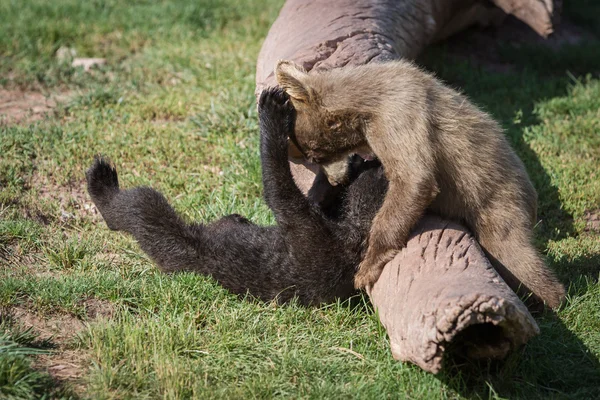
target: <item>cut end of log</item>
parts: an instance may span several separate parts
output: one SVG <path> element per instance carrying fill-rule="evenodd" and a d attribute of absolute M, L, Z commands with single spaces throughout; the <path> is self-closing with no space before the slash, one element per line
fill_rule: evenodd
<path fill-rule="evenodd" d="M 520 347 L 532 337 L 538 334 L 539 330 L 536 324 L 523 315 L 523 310 L 518 310 L 503 298 L 492 297 L 485 295 L 473 295 L 477 299 L 455 299 L 451 308 L 444 310 L 439 310 L 438 314 L 430 316 L 438 321 L 421 344 L 421 350 L 416 353 L 404 343 L 392 342 L 391 346 L 393 358 L 403 361 L 409 361 L 416 364 L 425 370 L 436 374 L 441 371 L 445 360 L 455 358 L 459 359 L 480 360 L 486 359 L 497 360 L 502 360 L 510 353 Z"/>

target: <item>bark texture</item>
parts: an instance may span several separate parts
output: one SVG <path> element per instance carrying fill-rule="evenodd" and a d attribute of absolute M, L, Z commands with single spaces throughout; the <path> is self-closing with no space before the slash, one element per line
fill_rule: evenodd
<path fill-rule="evenodd" d="M 399 360 L 413 362 L 425 370 L 435 373 L 440 372 L 444 355 L 449 348 L 467 358 L 478 359 L 484 358 L 501 359 L 539 333 L 539 328 L 525 306 L 499 276 L 485 257 L 474 237 L 462 226 L 428 215 L 417 226 L 407 244 L 400 254 L 386 266 L 381 276 L 369 293 L 370 297 L 389 336 L 393 356 Z"/>
<path fill-rule="evenodd" d="M 384 270 L 382 275 L 369 294 L 389 335 L 393 354 L 396 359 L 412 362 L 433 373 L 439 372 L 445 355 L 450 347 L 467 358 L 501 358 L 539 333 L 539 328 L 525 306 L 493 269 L 470 233 L 459 225 L 433 217 L 426 217 L 417 226 L 406 247 Z M 278 59 L 292 60 L 308 69 L 326 69 L 391 60 L 402 57 L 413 58 L 430 43 L 447 37 L 474 24 L 487 25 L 500 23 L 505 12 L 514 14 L 543 36 L 550 34 L 558 12 L 557 0 L 493 0 L 498 7 L 489 7 L 483 1 L 465 0 L 287 0 L 264 42 L 257 61 L 256 93 L 269 86 L 276 85 L 273 70 Z M 319 167 L 294 156 L 300 154 L 290 144 L 290 160 L 294 178 L 304 193 L 308 193 Z"/>
<path fill-rule="evenodd" d="M 425 46 L 429 44 L 465 3 L 474 3 L 467 0 L 435 0 L 431 1 L 407 0 L 402 1 L 394 0 L 288 0 L 284 5 L 279 16 L 272 26 L 259 54 L 257 65 L 257 92 L 266 86 L 275 84 L 273 70 L 277 59 L 288 59 L 293 60 L 304 66 L 307 70 L 339 67 L 346 65 L 360 65 L 375 61 L 384 61 L 402 57 L 414 58 Z"/>

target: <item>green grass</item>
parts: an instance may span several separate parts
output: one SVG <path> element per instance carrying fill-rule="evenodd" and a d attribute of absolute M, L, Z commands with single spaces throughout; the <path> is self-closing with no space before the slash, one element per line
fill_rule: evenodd
<path fill-rule="evenodd" d="M 129 237 L 109 231 L 101 219 L 90 211 L 84 188 L 84 172 L 96 153 L 102 152 L 116 162 L 123 186 L 149 184 L 162 191 L 187 218 L 206 221 L 231 212 L 242 213 L 258 224 L 273 223 L 272 215 L 262 200 L 253 72 L 258 50 L 283 1 L 82 1 L 0 0 L 0 85 L 7 89 L 70 94 L 70 100 L 41 121 L 0 125 L 0 307 L 21 306 L 41 315 L 68 314 L 90 323 L 78 336 L 77 348 L 86 354 L 79 396 L 110 399 L 179 398 L 538 398 L 600 398 L 600 234 L 586 228 L 585 212 L 600 209 L 600 57 L 598 40 L 566 46 L 557 51 L 506 44 L 499 50 L 505 61 L 517 67 L 501 75 L 453 58 L 444 44 L 427 51 L 420 62 L 450 84 L 461 89 L 501 121 L 514 147 L 524 161 L 538 191 L 540 224 L 536 228 L 537 243 L 563 281 L 570 285 L 568 304 L 554 315 L 538 316 L 541 334 L 501 366 L 483 366 L 479 369 L 436 377 L 392 359 L 385 333 L 369 305 L 351 307 L 345 303 L 306 309 L 296 305 L 278 306 L 234 297 L 210 279 L 192 274 L 162 275 Z M 33 339 L 17 341 L 15 328 L 2 324 L 0 343 L 0 397 L 30 398 L 68 396 L 54 391 L 47 375 L 35 369 L 36 355 L 19 349 L 32 348 Z M 87 74 L 58 61 L 53 54 L 60 47 L 75 48 L 79 56 L 105 57 L 108 64 Z M 570 2 L 565 11 L 574 21 L 596 33 L 600 18 L 585 7 L 598 7 L 582 0 Z M 111 319 L 88 317 L 86 300 L 100 299 L 114 308 Z"/>

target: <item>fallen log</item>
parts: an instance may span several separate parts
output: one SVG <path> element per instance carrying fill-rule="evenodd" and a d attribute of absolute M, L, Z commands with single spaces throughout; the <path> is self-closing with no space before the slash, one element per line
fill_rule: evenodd
<path fill-rule="evenodd" d="M 445 352 L 451 346 L 465 358 L 476 359 L 503 359 L 512 350 L 518 348 L 539 332 L 539 328 L 526 307 L 500 277 L 486 258 L 473 236 L 462 226 L 428 215 L 420 221 L 402 252 L 386 266 L 380 278 L 368 293 L 389 336 L 393 357 L 399 360 L 412 362 L 427 371 L 438 373 L 441 369 Z"/>
<path fill-rule="evenodd" d="M 440 371 L 444 357 L 449 347 L 457 348 L 467 359 L 490 358 L 501 359 L 539 333 L 539 328 L 525 306 L 491 266 L 471 234 L 462 226 L 429 215 L 419 223 L 404 249 L 385 268 L 379 280 L 368 293 L 390 338 L 392 353 L 399 360 L 413 362 L 425 370 L 435 373 Z M 402 57 L 414 58 L 429 44 L 475 24 L 486 25 L 500 23 L 505 12 L 514 13 L 544 37 L 552 32 L 552 22 L 556 15 L 553 0 L 495 0 L 496 7 L 489 7 L 482 2 L 470 0 L 288 0 L 271 28 L 258 57 L 256 79 L 256 93 L 276 83 L 272 72 L 278 59 L 293 60 L 308 70 L 333 68 L 392 60 Z M 290 161 L 295 180 L 304 193 L 308 193 L 319 167 L 308 163 L 300 157 L 300 153 L 290 143 Z"/>

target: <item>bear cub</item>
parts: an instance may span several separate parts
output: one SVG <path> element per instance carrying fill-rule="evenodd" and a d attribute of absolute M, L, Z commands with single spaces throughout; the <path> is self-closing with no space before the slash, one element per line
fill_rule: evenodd
<path fill-rule="evenodd" d="M 105 159 L 98 156 L 86 174 L 88 191 L 93 201 L 110 229 L 130 233 L 163 272 L 192 271 L 211 276 L 227 289 L 240 295 L 249 294 L 266 301 L 275 300 L 283 303 L 296 297 L 301 304 L 315 305 L 349 297 L 355 293 L 353 281 L 373 219 L 383 201 L 387 188 L 387 181 L 379 163 L 375 161 L 364 161 L 356 157 L 349 160 L 349 182 L 339 187 L 332 187 L 326 182 L 328 205 L 318 204 L 305 197 L 293 181 L 288 161 L 288 138 L 293 127 L 295 112 L 286 94 L 280 89 L 269 89 L 261 94 L 259 101 L 260 149 L 265 200 L 275 215 L 277 226 L 257 226 L 238 214 L 227 216 L 209 224 L 187 223 L 176 213 L 162 194 L 148 187 L 120 189 L 116 170 Z"/>
<path fill-rule="evenodd" d="M 274 70 L 278 83 L 289 95 L 297 114 L 293 134 L 289 137 L 308 160 L 320 164 L 332 184 L 342 184 L 347 180 L 348 170 L 345 160 L 349 154 L 373 153 L 379 158 L 389 182 L 389 188 L 383 204 L 374 219 L 368 239 L 368 247 L 355 278 L 356 287 L 371 286 L 378 278 L 383 268 L 406 243 L 409 233 L 427 210 L 445 217 L 464 222 L 473 232 L 496 269 L 513 289 L 524 288 L 551 307 L 559 307 L 565 296 L 564 287 L 546 265 L 532 244 L 532 231 L 536 221 L 537 195 L 523 164 L 512 149 L 498 123 L 489 115 L 471 103 L 467 98 L 409 62 L 403 60 L 319 71 L 307 71 L 290 61 L 280 61 Z"/>

